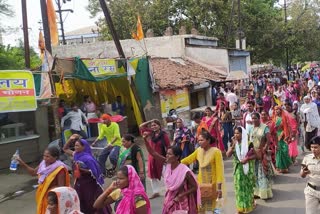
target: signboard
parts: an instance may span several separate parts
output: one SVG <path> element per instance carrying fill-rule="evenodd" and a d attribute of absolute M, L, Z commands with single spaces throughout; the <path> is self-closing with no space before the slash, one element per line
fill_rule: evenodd
<path fill-rule="evenodd" d="M 174 90 L 166 90 L 160 91 L 160 97 L 161 107 L 162 117 L 167 117 L 168 114 L 171 109 L 176 109 L 177 113 L 179 113 L 185 111 L 190 110 L 189 97 L 188 89 L 186 88 L 182 89 Z"/>
<path fill-rule="evenodd" d="M 82 60 L 83 62 L 86 66 L 91 74 L 96 77 L 103 76 L 114 75 L 118 75 L 122 73 L 117 69 L 117 63 L 115 59 L 91 59 L 89 60 Z"/>
<path fill-rule="evenodd" d="M 11 112 L 34 111 L 37 109 L 36 95 L 33 76 L 31 72 L 27 71 L 0 71 L 0 113 Z"/>

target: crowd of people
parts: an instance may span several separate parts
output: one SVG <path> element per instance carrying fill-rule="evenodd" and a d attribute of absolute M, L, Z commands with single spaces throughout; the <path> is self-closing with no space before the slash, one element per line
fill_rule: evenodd
<path fill-rule="evenodd" d="M 204 112 L 192 115 L 192 123 L 189 127 L 181 117 L 176 120 L 176 128 L 172 141 L 159 120 L 148 121 L 140 125 L 140 132 L 148 153 L 147 164 L 145 166 L 145 155 L 141 147 L 135 143 L 135 136 L 128 134 L 120 137 L 119 125 L 111 120 L 111 116 L 107 114 L 101 115 L 102 123 L 98 137 L 91 145 L 86 140 L 81 126 L 83 118 L 95 117 L 92 112 L 95 108 L 89 97 L 85 97 L 84 106 L 86 116 L 74 105 L 72 111 L 62 116 L 62 122 L 71 117 L 73 134 L 63 147 L 63 151 L 73 158 L 72 176 L 75 182 L 71 187 L 69 174 L 65 165 L 58 160 L 59 152 L 56 148 L 48 148 L 44 153 L 43 160 L 37 168 L 32 168 L 19 158 L 21 165 L 27 168 L 28 172 L 39 177 L 39 186 L 37 192 L 37 213 L 83 213 L 87 214 L 110 213 L 147 214 L 151 213 L 151 200 L 160 196 L 162 183 L 166 190 L 163 203 L 162 214 L 187 213 L 219 213 L 217 201 L 226 197 L 226 190 L 224 172 L 224 160 L 232 156 L 234 171 L 233 173 L 236 209 L 238 214 L 249 213 L 255 209 L 257 199 L 265 200 L 273 197 L 272 187 L 274 175 L 282 173 L 290 173 L 290 166 L 298 164 L 299 145 L 303 152 L 305 147 L 313 152 L 302 161 L 301 177 L 310 177 L 305 191 L 307 214 L 320 213 L 320 169 L 320 138 L 317 131 L 320 126 L 320 90 L 311 71 L 307 80 L 299 79 L 289 83 L 285 79 L 279 80 L 261 75 L 248 84 L 248 90 L 243 92 L 244 81 L 233 82 L 213 88 L 213 101 L 216 105 L 215 110 L 208 106 Z M 107 188 L 103 188 L 106 171 L 105 163 L 108 158 L 117 171 L 114 182 Z M 103 138 L 107 138 L 107 145 L 97 159 L 92 154 L 91 147 Z M 146 177 L 150 178 L 152 193 L 148 198 L 146 192 Z M 123 109 L 117 100 L 114 106 L 121 113 Z"/>

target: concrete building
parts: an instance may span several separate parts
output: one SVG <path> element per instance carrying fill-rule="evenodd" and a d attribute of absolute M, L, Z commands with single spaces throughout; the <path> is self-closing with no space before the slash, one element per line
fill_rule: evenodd
<path fill-rule="evenodd" d="M 96 26 L 88 26 L 90 27 L 86 27 L 78 29 L 73 31 L 68 32 L 67 31 L 65 35 L 66 45 L 77 45 L 87 43 L 94 43 L 98 41 L 100 36 L 98 27 Z M 59 37 L 60 45 L 62 45 L 62 38 L 61 36 Z"/>

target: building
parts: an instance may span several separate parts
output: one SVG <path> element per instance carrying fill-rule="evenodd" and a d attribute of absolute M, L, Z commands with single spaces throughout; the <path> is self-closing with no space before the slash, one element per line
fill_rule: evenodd
<path fill-rule="evenodd" d="M 99 39 L 99 30 L 97 26 L 89 26 L 87 27 L 81 28 L 76 30 L 65 33 L 66 46 L 67 45 L 75 45 L 87 43 L 93 43 L 98 41 Z M 63 40 L 61 36 L 59 38 L 60 44 L 61 46 Z"/>

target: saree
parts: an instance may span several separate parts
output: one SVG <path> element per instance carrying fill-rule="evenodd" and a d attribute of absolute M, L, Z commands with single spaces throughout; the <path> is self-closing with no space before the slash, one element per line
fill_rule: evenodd
<path fill-rule="evenodd" d="M 256 159 L 254 163 L 255 173 L 256 182 L 254 191 L 254 195 L 260 197 L 261 199 L 265 199 L 272 198 L 273 196 L 271 185 L 271 180 L 269 175 L 270 165 L 268 165 L 268 161 L 265 154 L 265 151 L 262 151 L 262 160 Z M 255 151 L 256 150 L 260 149 L 261 143 L 263 139 L 269 131 L 269 129 L 265 124 L 261 124 L 257 127 L 254 127 L 254 128 L 250 130 L 249 135 L 250 143 L 253 143 L 254 147 Z"/>
<path fill-rule="evenodd" d="M 117 166 L 118 169 L 125 165 L 132 165 L 136 171 L 136 172 L 140 172 L 140 170 L 137 158 L 136 157 L 139 152 L 142 158 L 143 166 L 144 178 L 146 178 L 146 174 L 145 161 L 144 155 L 142 150 L 139 146 L 135 145 L 133 145 L 129 148 L 124 150 L 120 153 L 118 161 Z M 140 179 L 146 190 L 146 180 L 144 179 L 142 180 Z"/>
<path fill-rule="evenodd" d="M 54 188 L 54 186 L 52 186 L 52 184 L 60 172 L 65 173 L 65 180 L 66 186 L 70 186 L 70 179 L 68 171 L 64 166 L 59 166 L 46 177 L 42 183 L 40 183 L 37 189 L 36 195 L 37 209 L 37 214 L 45 214 L 48 204 L 47 197 L 47 193 L 51 190 L 49 189 Z"/>
<path fill-rule="evenodd" d="M 188 213 L 197 213 L 197 207 L 200 207 L 201 202 L 199 186 L 197 190 L 194 194 L 190 194 L 182 198 L 180 198 L 179 202 L 173 201 L 179 194 L 184 192 L 188 190 L 187 176 L 192 176 L 192 177 L 196 183 L 196 178 L 192 172 L 186 165 L 180 164 L 173 170 L 171 169 L 171 165 L 167 164 L 165 169 L 164 178 L 167 191 L 166 192 L 164 201 L 164 205 L 162 213 L 165 214 L 170 214 L 177 210 L 181 210 L 188 211 Z"/>
<path fill-rule="evenodd" d="M 233 153 L 233 157 L 234 174 L 233 174 L 235 190 L 236 202 L 236 207 L 238 212 L 246 213 L 251 212 L 254 208 L 254 189 L 255 185 L 254 168 L 254 160 L 250 160 L 247 164 L 243 164 L 240 162 L 253 152 L 253 145 L 248 143 L 248 134 L 246 130 L 242 127 L 242 137 L 241 142 L 237 142 Z"/>
<path fill-rule="evenodd" d="M 147 210 L 147 214 L 151 214 L 151 209 L 150 202 L 142 184 L 137 173 L 136 172 L 133 166 L 127 165 L 128 171 L 128 179 L 129 185 L 126 189 L 121 189 L 121 199 L 117 205 L 116 208 L 116 214 L 125 214 L 123 213 L 130 214 L 135 214 L 136 208 L 136 198 L 141 196 L 146 203 Z"/>
<path fill-rule="evenodd" d="M 174 134 L 174 139 L 175 145 L 176 145 L 181 148 L 182 152 L 181 158 L 187 157 L 190 154 L 194 151 L 194 146 L 195 140 L 194 136 L 191 131 L 191 130 L 184 126 L 184 123 L 182 128 L 177 128 Z"/>
<path fill-rule="evenodd" d="M 80 201 L 81 212 L 86 213 L 98 213 L 100 214 L 111 213 L 111 209 L 109 206 L 102 209 L 97 210 L 92 207 L 95 201 L 103 192 L 102 184 L 104 184 L 103 175 L 101 171 L 99 163 L 94 158 L 91 153 L 90 153 L 85 149 L 83 152 L 75 153 L 74 157 L 74 161 L 79 164 L 81 168 L 89 170 L 89 174 L 82 173 L 79 178 L 76 178 L 74 187 L 78 194 Z M 82 142 L 86 149 L 89 145 L 86 142 Z"/>
<path fill-rule="evenodd" d="M 217 117 L 210 117 L 210 119 L 208 119 L 205 117 L 203 117 L 202 121 L 205 122 L 208 128 L 208 130 L 210 130 L 210 126 L 212 127 L 210 133 L 217 141 L 217 143 L 214 143 L 213 146 L 218 148 L 220 151 L 224 152 L 225 150 L 220 130 L 221 130 L 221 126 Z"/>
<path fill-rule="evenodd" d="M 282 170 L 288 169 L 292 162 L 289 155 L 288 146 L 286 142 L 285 142 L 282 137 L 281 140 L 278 140 L 278 149 L 276 153 L 276 168 Z M 283 128 L 284 124 L 282 124 L 282 117 L 277 117 L 276 121 L 277 133 L 277 137 L 283 135 Z"/>

